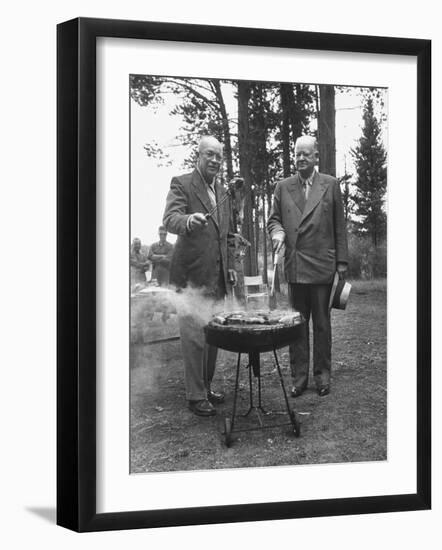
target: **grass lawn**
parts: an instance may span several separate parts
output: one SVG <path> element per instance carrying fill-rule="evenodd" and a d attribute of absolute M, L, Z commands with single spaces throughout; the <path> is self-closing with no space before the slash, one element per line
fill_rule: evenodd
<path fill-rule="evenodd" d="M 222 468 L 386 460 L 387 455 L 386 281 L 355 281 L 346 311 L 332 310 L 333 351 L 332 362 L 332 389 L 329 396 L 318 398 L 312 379 L 308 390 L 298 399 L 289 398 L 301 422 L 301 437 L 295 438 L 290 425 L 235 434 L 233 446 L 226 448 L 222 434 L 224 417 L 232 412 L 236 354 L 220 352 L 213 386 L 226 391 L 226 402 L 217 407 L 218 415 L 210 418 L 198 418 L 187 409 L 183 381 L 183 368 L 179 341 L 148 345 L 149 335 L 172 337 L 177 334 L 175 314 L 164 325 L 158 313 L 152 320 L 142 320 L 139 343 L 131 343 L 131 473 Z M 288 422 L 281 390 L 271 353 L 261 355 L 263 405 L 270 414 L 264 417 L 264 423 Z M 244 356 L 239 397 L 239 413 L 248 409 L 248 382 L 246 360 Z M 287 390 L 291 387 L 288 351 L 287 347 L 278 352 Z M 237 419 L 237 428 L 257 427 L 258 423 L 253 411 L 248 417 Z M 279 305 L 283 305 L 284 297 L 280 296 Z"/>

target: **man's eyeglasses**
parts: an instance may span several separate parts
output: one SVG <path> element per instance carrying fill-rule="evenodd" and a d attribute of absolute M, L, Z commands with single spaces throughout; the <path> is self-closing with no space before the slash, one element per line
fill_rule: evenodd
<path fill-rule="evenodd" d="M 222 155 L 211 151 L 206 151 L 201 154 L 204 156 L 208 159 L 211 160 L 215 160 L 221 163 L 223 158 Z"/>

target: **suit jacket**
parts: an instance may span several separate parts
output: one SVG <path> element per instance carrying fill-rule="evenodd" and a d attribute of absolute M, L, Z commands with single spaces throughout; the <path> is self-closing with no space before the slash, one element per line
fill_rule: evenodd
<path fill-rule="evenodd" d="M 198 171 L 193 172 L 172 179 L 166 202 L 163 223 L 168 231 L 179 236 L 175 245 L 170 267 L 170 282 L 179 288 L 183 288 L 189 285 L 195 287 L 204 288 L 208 294 L 222 296 L 227 293 L 227 269 L 234 269 L 234 259 L 235 243 L 233 227 L 230 214 L 230 200 L 218 207 L 218 216 L 209 218 L 207 227 L 187 232 L 187 221 L 190 214 L 198 212 L 208 213 L 212 208 L 207 189 L 207 185 L 202 179 Z M 215 185 L 215 190 L 218 203 L 225 193 L 223 186 L 218 181 Z"/>
<path fill-rule="evenodd" d="M 152 274 L 152 278 L 156 279 L 160 285 L 165 284 L 169 284 L 169 271 L 170 263 L 173 251 L 173 245 L 166 241 L 163 244 L 159 241 L 152 244 L 149 250 L 148 259 L 153 265 Z M 153 259 L 155 255 L 165 255 L 165 258 L 158 260 Z"/>
<path fill-rule="evenodd" d="M 288 281 L 292 283 L 323 284 L 331 283 L 335 272 L 337 262 L 348 263 L 348 250 L 345 218 L 339 183 L 336 179 L 328 175 L 315 172 L 309 193 L 307 203 L 305 201 L 299 176 L 295 175 L 279 182 L 275 188 L 273 204 L 268 223 L 268 227 L 271 237 L 276 231 L 285 231 L 285 274 Z"/>

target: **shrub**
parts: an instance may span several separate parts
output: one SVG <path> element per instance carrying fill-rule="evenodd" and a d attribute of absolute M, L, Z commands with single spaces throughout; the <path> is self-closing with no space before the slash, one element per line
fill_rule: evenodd
<path fill-rule="evenodd" d="M 349 247 L 349 259 L 348 274 L 349 278 L 356 278 L 369 279 L 386 277 L 387 271 L 387 248 L 386 241 L 375 247 L 369 237 L 362 236 L 358 236 L 354 234 L 350 234 L 348 243 Z"/>

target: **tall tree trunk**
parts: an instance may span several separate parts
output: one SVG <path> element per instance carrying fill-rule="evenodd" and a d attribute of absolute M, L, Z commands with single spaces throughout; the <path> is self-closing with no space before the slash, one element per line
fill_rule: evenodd
<path fill-rule="evenodd" d="M 296 141 L 296 139 L 302 135 L 302 127 L 301 114 L 298 101 L 297 96 L 295 97 L 293 84 L 288 84 L 286 93 L 290 125 L 291 129 L 291 138 L 293 145 Z M 300 90 L 301 90 L 300 85 L 296 85 L 297 95 L 301 93 Z"/>
<path fill-rule="evenodd" d="M 251 159 L 249 137 L 249 116 L 248 104 L 251 90 L 250 83 L 246 81 L 238 81 L 238 141 L 240 172 L 244 180 L 245 189 L 244 210 L 244 216 L 242 232 L 244 236 L 251 244 L 246 253 L 244 264 L 244 271 L 245 275 L 255 275 L 257 272 L 256 259 L 256 252 L 253 221 L 253 214 L 252 195 L 251 190 L 252 182 Z"/>
<path fill-rule="evenodd" d="M 297 84 L 295 86 L 296 94 L 296 98 L 293 92 L 293 88 L 291 88 L 291 101 L 293 102 L 291 122 L 293 138 L 294 144 L 298 138 L 303 134 L 303 128 L 300 111 L 301 96 L 302 90 L 301 85 Z"/>
<path fill-rule="evenodd" d="M 266 206 L 265 195 L 264 192 L 261 198 L 262 200 L 262 212 L 263 234 L 263 282 L 268 285 L 268 256 L 267 258 L 268 250 L 267 241 L 268 237 L 267 228 L 267 223 Z"/>
<path fill-rule="evenodd" d="M 314 96 L 315 102 L 316 112 L 316 116 L 318 123 L 318 128 L 319 126 L 320 111 L 319 100 L 319 86 L 317 85 L 315 85 L 315 92 Z"/>
<path fill-rule="evenodd" d="M 218 80 L 211 80 L 214 87 L 217 100 L 219 105 L 222 123 L 223 130 L 224 144 L 224 155 L 226 160 L 227 174 L 229 181 L 233 178 L 234 174 L 233 167 L 233 158 L 231 142 L 231 137 L 228 116 L 227 111 L 222 93 L 220 81 Z"/>
<path fill-rule="evenodd" d="M 259 258 L 261 253 L 264 253 L 263 264 L 264 269 L 263 280 L 267 279 L 265 271 L 267 262 L 265 255 L 267 237 L 265 224 L 264 201 L 265 192 L 268 185 L 268 162 L 267 139 L 267 131 L 265 105 L 265 88 L 262 83 L 258 83 L 253 86 L 252 100 L 253 98 L 254 111 L 252 119 L 253 129 L 254 156 L 253 165 L 253 170 L 255 177 L 255 217 L 256 215 L 255 231 L 257 242 L 256 246 L 257 250 L 257 265 L 259 266 Z M 264 225 L 263 230 L 262 251 L 260 245 L 261 237 L 261 221 Z"/>
<path fill-rule="evenodd" d="M 260 212 L 260 205 L 259 190 L 255 189 L 253 200 L 254 208 L 254 224 L 255 242 L 256 258 L 257 274 L 259 271 L 259 266 L 258 259 L 259 255 L 260 239 L 260 228 L 259 224 Z"/>
<path fill-rule="evenodd" d="M 291 85 L 287 83 L 281 83 L 280 88 L 281 110 L 282 123 L 281 128 L 283 159 L 283 173 L 284 177 L 289 177 L 291 172 L 290 153 L 290 89 Z"/>
<path fill-rule="evenodd" d="M 319 85 L 320 101 L 320 108 L 318 124 L 319 163 L 319 168 L 321 172 L 334 176 L 336 176 L 336 154 L 335 131 L 335 90 L 333 85 Z"/>

